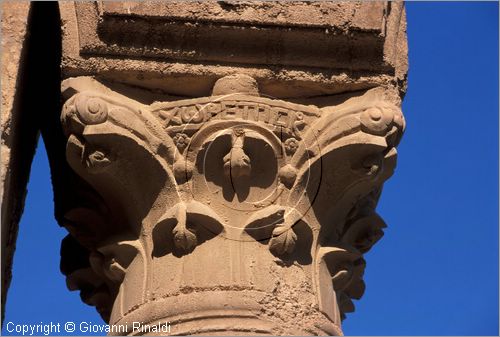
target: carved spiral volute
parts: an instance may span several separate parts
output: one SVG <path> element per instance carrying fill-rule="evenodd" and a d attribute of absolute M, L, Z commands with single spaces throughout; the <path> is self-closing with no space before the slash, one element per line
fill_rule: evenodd
<path fill-rule="evenodd" d="M 108 107 L 106 102 L 99 97 L 91 96 L 84 94 L 78 94 L 75 100 L 75 104 L 76 112 L 78 116 L 82 122 L 89 125 L 98 124 L 102 123 L 106 121 L 108 116 Z"/>

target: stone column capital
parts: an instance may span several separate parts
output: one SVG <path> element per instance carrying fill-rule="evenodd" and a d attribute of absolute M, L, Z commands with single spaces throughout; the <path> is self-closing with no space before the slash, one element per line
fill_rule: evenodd
<path fill-rule="evenodd" d="M 111 84 L 105 84 L 91 77 L 70 78 L 63 82 L 64 105 L 61 118 L 67 141 L 66 155 L 71 168 L 96 191 L 92 206 L 69 210 L 65 217 L 68 228 L 76 239 L 68 239 L 62 253 L 80 251 L 68 257 L 66 272 L 70 289 L 81 289 L 84 301 L 97 307 L 103 318 L 114 324 L 136 321 L 148 323 L 168 321 L 176 325 L 175 334 L 198 333 L 341 334 L 340 325 L 345 313 L 353 311 L 352 299 L 359 299 L 364 291 L 363 273 L 365 264 L 363 256 L 382 235 L 385 224 L 375 210 L 383 183 L 392 175 L 396 162 L 396 147 L 406 126 L 400 108 L 383 87 L 371 89 L 332 105 L 317 106 L 260 96 L 256 81 L 247 75 L 234 75 L 216 81 L 212 96 L 173 100 L 168 98 L 150 103 L 141 102 L 141 93 L 130 88 L 125 96 Z M 75 255 L 83 262 L 71 262 Z"/>

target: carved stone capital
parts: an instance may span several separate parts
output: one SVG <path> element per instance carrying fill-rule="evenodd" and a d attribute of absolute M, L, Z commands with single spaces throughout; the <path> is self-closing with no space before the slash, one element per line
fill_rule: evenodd
<path fill-rule="evenodd" d="M 383 88 L 372 89 L 332 106 L 305 105 L 260 96 L 255 80 L 248 76 L 233 76 L 216 81 L 212 96 L 188 99 L 144 103 L 88 77 L 70 78 L 63 82 L 64 105 L 61 118 L 67 137 L 67 159 L 73 170 L 96 190 L 93 205 L 69 211 L 65 218 L 77 240 L 68 239 L 63 252 L 81 260 L 65 270 L 70 289 L 81 289 L 84 302 L 96 306 L 103 318 L 113 324 L 140 321 L 146 323 L 169 321 L 175 328 L 174 334 L 218 333 L 299 334 L 341 334 L 340 323 L 345 314 L 354 310 L 352 299 L 359 299 L 364 291 L 363 273 L 365 265 L 363 256 L 383 234 L 384 222 L 375 212 L 382 185 L 392 174 L 396 163 L 396 147 L 406 126 L 400 108 L 387 98 Z"/>

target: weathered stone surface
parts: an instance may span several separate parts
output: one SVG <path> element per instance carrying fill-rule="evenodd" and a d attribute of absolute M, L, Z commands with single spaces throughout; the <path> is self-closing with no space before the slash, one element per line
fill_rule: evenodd
<path fill-rule="evenodd" d="M 21 139 L 25 133 L 26 121 L 22 121 L 22 113 L 20 99 L 20 91 L 22 79 L 23 64 L 26 51 L 25 44 L 27 33 L 28 16 L 30 7 L 30 2 L 1 2 L 1 23 L 2 27 L 1 38 L 2 57 L 1 62 L 1 85 L 2 96 L 0 124 L 1 136 L 1 142 L 0 146 L 1 156 L 0 177 L 1 185 L 2 219 L 1 242 L 2 252 L 2 318 L 4 313 L 6 293 L 11 279 L 11 269 L 19 222 L 24 205 L 24 201 L 26 193 L 26 187 L 31 159 L 33 155 L 33 148 L 32 139 Z M 24 146 L 28 144 L 28 149 Z"/>
<path fill-rule="evenodd" d="M 61 270 L 66 276 L 69 290 L 80 290 L 83 302 L 95 306 L 105 321 L 116 324 L 171 322 L 174 334 L 320 334 L 339 335 L 344 314 L 354 311 L 353 301 L 364 294 L 364 254 L 382 237 L 385 224 L 375 210 L 383 184 L 393 173 L 396 163 L 396 148 L 406 126 L 400 107 L 406 87 L 407 62 L 404 6 L 397 2 L 107 2 L 59 2 L 62 33 L 62 111 L 60 121 L 54 119 L 59 101 L 53 93 L 43 128 L 53 175 L 57 219 L 70 233 L 61 246 Z M 55 76 L 49 83 L 60 82 Z"/>
<path fill-rule="evenodd" d="M 103 318 L 113 324 L 172 322 L 176 334 L 341 334 L 341 320 L 354 309 L 352 301 L 364 293 L 364 255 L 383 234 L 384 222 L 374 211 L 384 181 L 392 175 L 396 161 L 396 147 L 406 125 L 399 107 L 406 84 L 406 47 L 404 7 L 401 3 L 267 2 L 208 2 L 180 3 L 60 3 L 64 26 L 62 68 L 64 105 L 61 119 L 67 139 L 66 157 L 73 171 L 89 185 L 81 206 L 65 206 L 61 222 L 71 233 L 62 246 L 62 269 L 72 290 L 81 289 L 84 302 L 95 306 Z"/>
<path fill-rule="evenodd" d="M 207 1 L 186 3 L 154 2 L 143 4 L 127 2 L 61 3 L 61 13 L 64 24 L 64 46 L 63 69 L 65 76 L 98 75 L 103 79 L 110 79 L 182 96 L 197 97 L 209 95 L 214 82 L 219 78 L 234 73 L 246 74 L 258 80 L 261 93 L 280 98 L 306 97 L 366 89 L 379 85 L 393 85 L 404 91 L 407 69 L 404 7 L 399 2 L 287 2 L 223 2 Z"/>

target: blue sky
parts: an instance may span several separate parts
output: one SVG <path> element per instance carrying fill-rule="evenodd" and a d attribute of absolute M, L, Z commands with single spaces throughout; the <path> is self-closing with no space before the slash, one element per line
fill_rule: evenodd
<path fill-rule="evenodd" d="M 403 107 L 407 122 L 407 130 L 398 150 L 400 155 L 396 173 L 385 185 L 378 209 L 388 224 L 384 238 L 366 255 L 367 267 L 365 274 L 367 289 L 363 298 L 356 302 L 356 311 L 343 322 L 345 335 L 499 335 L 498 288 L 498 212 L 498 89 L 498 3 L 464 2 L 408 2 L 407 7 L 410 70 L 408 91 Z M 8 295 L 5 322 L 26 323 L 81 321 L 102 323 L 93 307 L 82 304 L 77 293 L 66 290 L 64 277 L 59 272 L 59 243 L 66 233 L 54 220 L 49 168 L 44 148 L 40 143 L 33 164 L 25 211 L 20 226 L 18 243 L 14 262 L 13 279 Z M 4 325 L 2 334 L 8 334 Z"/>

